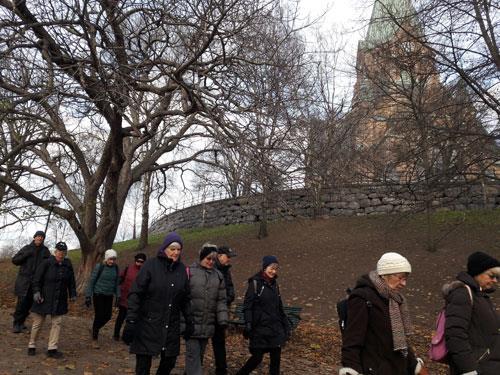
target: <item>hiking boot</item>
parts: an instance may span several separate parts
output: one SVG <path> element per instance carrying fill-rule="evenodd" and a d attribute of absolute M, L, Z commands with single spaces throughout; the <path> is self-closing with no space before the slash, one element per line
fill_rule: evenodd
<path fill-rule="evenodd" d="M 28 348 L 27 354 L 29 355 L 27 356 L 32 356 L 36 355 L 36 348 Z"/>
<path fill-rule="evenodd" d="M 12 332 L 16 334 L 19 333 L 21 333 L 22 329 L 22 326 L 19 324 L 15 324 L 14 323 Z"/>
<path fill-rule="evenodd" d="M 63 357 L 63 353 L 57 350 L 57 349 L 47 350 L 47 357 L 57 359 L 59 359 Z"/>

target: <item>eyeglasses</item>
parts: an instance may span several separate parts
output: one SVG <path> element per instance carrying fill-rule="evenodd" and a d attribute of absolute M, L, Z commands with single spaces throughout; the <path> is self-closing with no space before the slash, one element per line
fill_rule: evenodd
<path fill-rule="evenodd" d="M 209 261 L 214 262 L 215 260 L 215 258 L 213 257 L 207 257 L 206 260 Z"/>
<path fill-rule="evenodd" d="M 499 280 L 499 278 L 500 278 L 498 274 L 494 274 L 488 273 L 486 274 L 490 279 L 494 279 Z"/>
<path fill-rule="evenodd" d="M 144 263 L 144 260 L 140 259 L 136 260 L 137 263 Z"/>

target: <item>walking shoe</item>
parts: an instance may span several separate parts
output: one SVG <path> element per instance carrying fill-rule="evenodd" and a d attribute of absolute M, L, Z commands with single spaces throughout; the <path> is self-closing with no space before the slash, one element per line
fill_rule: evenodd
<path fill-rule="evenodd" d="M 19 324 L 15 324 L 14 323 L 12 332 L 18 334 L 16 333 L 21 333 L 22 329 L 21 325 Z"/>
<path fill-rule="evenodd" d="M 30 356 L 34 356 L 36 353 L 36 348 L 28 348 L 27 354 Z"/>
<path fill-rule="evenodd" d="M 47 350 L 47 357 L 57 359 L 59 359 L 63 357 L 63 353 L 57 350 L 57 349 Z"/>

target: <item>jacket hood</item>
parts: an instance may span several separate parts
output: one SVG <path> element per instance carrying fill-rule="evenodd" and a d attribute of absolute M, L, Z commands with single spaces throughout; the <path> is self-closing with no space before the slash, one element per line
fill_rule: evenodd
<path fill-rule="evenodd" d="M 368 275 L 369 274 L 365 274 L 361 276 L 356 282 L 354 289 L 366 287 L 371 287 L 369 288 L 375 289 L 375 287 L 373 283 L 370 279 Z"/>
<path fill-rule="evenodd" d="M 458 288 L 464 287 L 467 285 L 474 291 L 478 291 L 480 290 L 479 286 L 472 276 L 465 272 L 461 272 L 457 275 L 456 279 L 448 283 L 444 284 L 441 291 L 444 298 L 446 299 L 450 294 L 450 293 Z"/>

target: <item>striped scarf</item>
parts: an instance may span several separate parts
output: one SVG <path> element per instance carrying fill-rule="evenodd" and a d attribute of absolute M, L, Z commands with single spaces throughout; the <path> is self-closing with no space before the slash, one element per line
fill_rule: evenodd
<path fill-rule="evenodd" d="M 406 357 L 408 353 L 408 349 L 407 336 L 412 335 L 412 328 L 407 305 L 406 300 L 403 295 L 390 289 L 383 279 L 380 277 L 376 271 L 372 271 L 368 274 L 370 279 L 374 285 L 378 293 L 383 297 L 389 300 L 389 313 L 391 325 L 394 349 L 394 351 L 401 351 L 404 356 Z"/>

